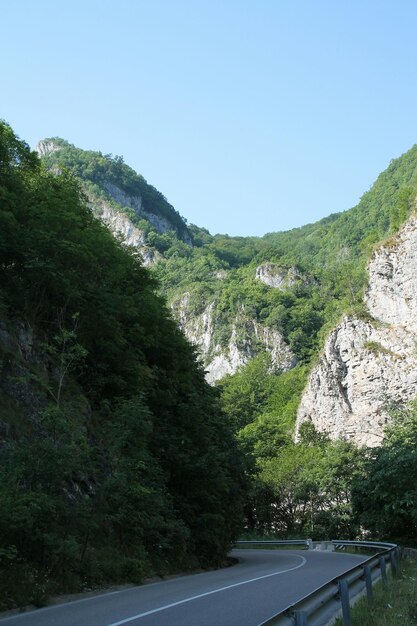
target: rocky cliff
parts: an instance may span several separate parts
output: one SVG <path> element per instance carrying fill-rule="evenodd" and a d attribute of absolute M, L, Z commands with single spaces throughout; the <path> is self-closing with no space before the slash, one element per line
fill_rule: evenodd
<path fill-rule="evenodd" d="M 69 168 L 79 180 L 92 210 L 119 239 L 139 250 L 146 266 L 151 266 L 163 258 L 175 258 L 178 254 L 165 255 L 166 250 L 162 244 L 162 254 L 148 242 L 156 241 L 168 232 L 192 250 L 193 242 L 185 222 L 158 191 L 151 187 L 117 157 L 104 156 L 100 153 L 83 151 L 60 139 L 45 139 L 39 143 L 36 149 L 49 169 L 58 173 L 65 167 Z M 238 316 L 235 312 L 223 313 L 221 320 L 214 302 L 210 302 L 208 292 L 205 305 L 191 306 L 189 293 L 185 290 L 168 295 L 172 309 L 185 335 L 196 347 L 206 369 L 208 382 L 214 383 L 227 374 L 232 374 L 259 353 L 265 351 L 270 355 L 273 369 L 277 371 L 287 370 L 295 364 L 295 358 L 278 330 L 261 324 L 245 311 L 244 303 Z M 269 286 L 285 291 L 304 280 L 297 268 L 267 263 L 257 268 L 255 278 Z M 218 261 L 214 260 L 212 274 L 218 282 L 227 278 L 227 272 Z M 175 279 L 183 278 L 180 271 Z M 180 251 L 187 259 L 188 252 Z"/>
<path fill-rule="evenodd" d="M 162 234 L 171 231 L 175 230 L 175 225 L 167 218 L 157 213 L 147 210 L 140 194 L 130 195 L 125 192 L 118 186 L 108 181 L 104 181 L 102 186 L 109 195 L 120 207 L 125 208 L 132 209 L 138 218 L 146 220 L 155 227 L 156 231 Z M 186 231 L 182 235 L 183 241 L 189 245 L 192 245 L 191 238 Z"/>
<path fill-rule="evenodd" d="M 137 225 L 143 220 L 147 221 L 157 233 L 175 232 L 176 236 L 188 245 L 192 246 L 192 240 L 184 221 L 159 192 L 145 182 L 146 181 L 121 162 L 95 152 L 86 152 L 76 148 L 64 140 L 55 138 L 40 140 L 35 149 L 49 168 L 57 173 L 65 167 L 69 168 L 79 178 L 92 210 L 110 229 L 113 233 L 127 244 L 138 248 L 147 266 L 154 264 L 159 258 L 158 252 L 146 243 L 146 231 Z M 120 185 L 114 182 L 111 177 L 120 179 Z M 127 185 L 127 189 L 123 189 L 123 183 Z M 82 168 L 87 163 L 87 169 Z"/>
<path fill-rule="evenodd" d="M 112 203 L 103 199 L 95 197 L 89 193 L 89 199 L 90 205 L 93 211 L 109 228 L 116 237 L 120 237 L 127 245 L 132 246 L 138 249 L 142 257 L 145 266 L 151 266 L 157 261 L 160 256 L 158 252 L 146 244 L 146 235 L 144 231 L 136 226 L 128 216 L 121 210 L 114 207 Z"/>
<path fill-rule="evenodd" d="M 228 374 L 233 374 L 255 356 L 261 352 L 266 352 L 270 355 L 272 366 L 275 371 L 286 371 L 295 365 L 295 358 L 282 336 L 277 330 L 263 326 L 247 315 L 243 306 L 235 318 L 228 320 L 227 324 L 221 323 L 222 331 L 222 337 L 216 336 L 216 328 L 218 322 L 215 303 L 211 302 L 197 316 L 189 311 L 190 301 L 189 296 L 187 292 L 183 297 L 174 303 L 172 307 L 180 326 L 188 340 L 196 346 L 206 370 L 206 378 L 209 383 L 213 384 Z"/>
<path fill-rule="evenodd" d="M 318 358 L 319 334 L 323 326 L 345 309 L 346 292 L 357 301 L 365 283 L 366 241 L 383 241 L 403 223 L 415 208 L 417 189 L 417 146 L 391 164 L 353 209 L 292 231 L 268 234 L 261 238 L 237 238 L 226 235 L 212 235 L 205 229 L 187 223 L 162 194 L 118 157 L 78 149 L 62 139 L 54 138 L 41 141 L 37 149 L 47 167 L 56 172 L 68 167 L 78 179 L 88 197 L 93 210 L 119 238 L 140 251 L 146 265 L 152 265 L 163 295 L 171 306 L 184 332 L 200 353 L 210 382 L 233 373 L 262 351 L 269 353 L 276 372 L 288 369 L 296 362 L 307 364 Z M 411 221 L 403 234 L 379 251 L 370 264 L 370 286 L 366 301 L 369 311 L 364 319 L 346 318 L 330 337 L 301 404 L 298 420 L 310 419 L 336 436 L 342 433 L 351 438 L 376 444 L 388 417 L 387 405 L 390 401 L 407 400 L 412 394 L 413 331 L 410 319 L 417 295 L 409 289 L 413 279 L 404 267 L 403 254 L 416 267 L 411 244 L 407 247 L 407 228 L 413 230 Z M 397 380 L 398 392 L 387 392 L 391 387 L 384 377 Z"/>
<path fill-rule="evenodd" d="M 369 285 L 365 297 L 365 304 L 370 318 L 345 317 L 337 328 L 330 334 L 319 362 L 312 372 L 298 411 L 297 430 L 304 421 L 311 420 L 319 431 L 327 431 L 332 438 L 343 437 L 362 445 L 375 446 L 381 442 L 385 425 L 389 422 L 391 409 L 417 397 L 417 219 L 414 214 L 397 235 L 375 252 L 369 264 Z"/>
<path fill-rule="evenodd" d="M 308 284 L 310 281 L 295 267 L 290 267 L 288 268 L 282 267 L 275 263 L 264 263 L 256 268 L 255 278 L 270 287 L 284 291 L 298 284 Z"/>

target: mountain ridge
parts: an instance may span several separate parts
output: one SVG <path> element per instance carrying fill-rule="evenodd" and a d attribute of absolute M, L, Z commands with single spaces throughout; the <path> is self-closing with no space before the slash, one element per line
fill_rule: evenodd
<path fill-rule="evenodd" d="M 133 174 L 121 159 L 70 147 L 70 155 L 65 154 L 69 144 L 60 139 L 61 147 L 42 157 L 48 167 L 67 165 L 76 177 L 82 169 L 84 184 L 93 183 L 100 188 L 98 195 L 90 194 L 90 205 L 114 232 L 121 234 L 130 245 L 136 246 L 158 279 L 161 290 L 185 335 L 197 348 L 211 384 L 216 384 L 225 376 L 232 376 L 253 359 L 266 355 L 269 359 L 269 373 L 278 376 L 289 369 L 307 364 L 312 367 L 325 343 L 326 337 L 337 325 L 343 314 L 357 312 L 366 316 L 363 297 L 368 281 L 367 266 L 369 257 L 382 241 L 396 232 L 411 214 L 417 194 L 417 146 L 391 162 L 361 199 L 357 206 L 344 212 L 334 213 L 316 222 L 286 231 L 266 234 L 262 237 L 231 237 L 227 235 L 212 235 L 205 229 L 191 224 L 186 227 L 191 240 L 181 238 L 176 229 L 158 229 L 148 220 L 132 222 L 131 207 L 121 196 L 117 207 L 107 206 L 103 216 L 101 192 L 107 193 L 111 185 L 122 186 L 115 173 L 124 180 Z M 113 178 L 107 181 L 101 176 L 89 174 L 98 159 L 102 172 L 111 169 Z"/>
<path fill-rule="evenodd" d="M 366 531 L 413 541 L 414 489 L 402 467 L 415 467 L 416 406 L 417 363 L 415 353 L 417 294 L 416 222 L 417 154 L 415 148 L 389 166 L 355 209 L 292 231 L 255 238 L 233 238 L 187 224 L 193 246 L 179 236 L 177 218 L 157 193 L 145 186 L 144 199 L 133 185 L 146 183 L 118 158 L 80 151 L 63 141 L 42 143 L 43 162 L 4 124 L 0 124 L 0 274 L 0 459 L 1 543 L 0 606 L 12 606 L 46 592 L 41 589 L 63 590 L 110 581 L 140 581 L 146 573 L 221 563 L 242 522 L 250 533 L 279 533 L 285 536 L 356 536 Z M 372 483 L 373 494 L 394 497 L 393 513 L 385 516 L 367 500 Z M 143 217 L 142 206 L 155 200 L 148 212 L 160 220 L 173 217 L 169 230 Z M 355 443 L 376 445 L 376 449 L 357 447 Z M 398 514 L 406 521 L 398 531 Z M 406 451 L 405 465 L 396 464 Z"/>
<path fill-rule="evenodd" d="M 184 219 L 155 187 L 149 185 L 145 179 L 126 164 L 121 156 L 104 155 L 100 152 L 80 150 L 62 138 L 55 137 L 39 140 L 35 150 L 51 170 L 58 166 L 68 168 L 85 184 L 91 183 L 86 190 L 87 195 L 93 195 L 98 193 L 106 199 L 111 200 L 124 209 L 128 216 L 136 222 L 145 219 L 155 226 L 159 233 L 163 233 L 171 229 L 175 231 L 177 235 L 191 245 L 191 239 Z M 96 188 L 90 187 L 92 183 Z"/>

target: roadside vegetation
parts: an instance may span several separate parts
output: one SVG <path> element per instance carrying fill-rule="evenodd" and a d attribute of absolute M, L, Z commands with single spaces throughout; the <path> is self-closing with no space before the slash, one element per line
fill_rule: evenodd
<path fill-rule="evenodd" d="M 327 335 L 344 313 L 351 313 L 372 322 L 363 304 L 363 296 L 367 283 L 367 263 L 375 248 L 385 241 L 395 246 L 395 234 L 414 210 L 417 193 L 417 146 L 392 161 L 354 208 L 287 232 L 270 233 L 262 237 L 234 237 L 222 234 L 211 235 L 206 229 L 185 223 L 158 194 L 148 192 L 146 182 L 117 157 L 79 150 L 66 142 L 55 139 L 61 148 L 44 156 L 45 165 L 55 170 L 67 167 L 92 197 L 109 200 L 108 187 L 110 182 L 128 195 L 140 193 L 146 210 L 170 219 L 175 226 L 170 232 L 159 233 L 153 225 L 143 220 L 137 223 L 144 233 L 146 244 L 160 252 L 159 260 L 152 269 L 160 292 L 175 307 L 186 294 L 186 314 L 191 321 L 201 315 L 209 304 L 212 317 L 213 343 L 226 351 L 233 327 L 241 349 L 247 348 L 244 322 L 254 320 L 259 325 L 280 333 L 295 355 L 296 366 L 286 373 L 276 369 L 260 344 L 251 347 L 251 361 L 232 376 L 226 376 L 217 385 L 222 410 L 233 430 L 243 457 L 246 486 L 245 527 L 251 533 L 275 533 L 282 537 L 308 536 L 319 539 L 354 538 L 365 528 L 368 535 L 386 537 L 394 533 L 404 541 L 414 541 L 414 525 L 407 535 L 406 528 L 415 499 L 404 478 L 399 483 L 398 498 L 386 508 L 379 500 L 378 484 L 384 484 L 388 499 L 395 496 L 393 486 L 408 461 L 412 468 L 415 453 L 408 447 L 409 461 L 400 460 L 405 439 L 376 451 L 359 450 L 347 442 L 332 442 L 309 425 L 304 425 L 299 443 L 293 441 L 297 408 L 309 375 Z M 281 278 L 281 288 L 273 288 L 256 279 L 257 268 L 263 265 Z M 366 502 L 366 489 L 370 489 L 376 511 L 384 511 L 384 521 L 373 519 Z M 114 205 L 134 219 L 134 209 Z M 374 342 L 366 347 L 379 354 L 383 348 Z M 395 532 L 397 515 L 401 517 L 401 530 Z M 391 476 L 383 466 L 388 457 Z M 186 231 L 194 244 L 187 245 Z"/>
<path fill-rule="evenodd" d="M 138 254 L 122 245 L 92 214 L 76 180 L 66 172 L 51 174 L 6 123 L 0 125 L 0 610 L 30 602 L 43 603 L 49 593 L 68 592 L 125 581 L 140 583 L 146 575 L 223 565 L 230 545 L 242 525 L 243 480 L 242 459 L 228 419 L 219 405 L 218 394 L 205 381 L 193 349 L 177 329 L 150 273 L 144 268 Z"/>
<path fill-rule="evenodd" d="M 374 603 L 369 607 L 366 597 L 361 599 L 351 610 L 352 626 L 398 626 L 411 626 L 417 623 L 417 560 L 411 559 L 401 562 L 397 577 L 393 579 L 389 576 L 387 588 L 383 586 L 381 581 L 373 587 L 374 597 Z M 334 626 L 342 626 L 342 620 L 339 619 Z"/>

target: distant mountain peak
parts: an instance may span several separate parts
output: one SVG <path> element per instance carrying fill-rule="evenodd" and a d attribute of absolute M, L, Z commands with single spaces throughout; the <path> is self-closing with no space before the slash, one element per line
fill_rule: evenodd
<path fill-rule="evenodd" d="M 54 138 L 50 139 L 43 139 L 36 144 L 35 151 L 42 157 L 48 154 L 52 154 L 52 152 L 56 152 L 61 149 L 62 145 Z"/>
<path fill-rule="evenodd" d="M 124 163 L 123 157 L 102 154 L 101 152 L 83 150 L 58 137 L 53 137 L 40 140 L 35 149 L 50 171 L 59 172 L 64 168 L 68 169 L 79 179 L 88 198 L 93 208 L 101 215 L 103 208 L 103 203 L 112 207 L 113 212 L 121 212 L 132 221 L 130 228 L 135 230 L 141 220 L 147 221 L 159 234 L 172 233 L 186 244 L 192 245 L 192 238 L 184 219 L 158 190 L 148 183 L 143 176 Z M 110 221 L 114 222 L 114 215 Z M 123 233 L 127 228 L 123 227 Z"/>

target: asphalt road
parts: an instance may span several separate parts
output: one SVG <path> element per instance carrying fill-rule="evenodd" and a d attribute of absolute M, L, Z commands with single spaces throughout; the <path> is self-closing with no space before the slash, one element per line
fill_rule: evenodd
<path fill-rule="evenodd" d="M 315 589 L 322 584 L 357 564 L 365 558 L 355 555 L 306 551 L 256 550 L 233 550 L 232 555 L 240 559 L 237 565 L 219 570 L 174 578 L 164 581 L 95 596 L 0 619 L 0 626 L 139 626 L 255 626 Z"/>

